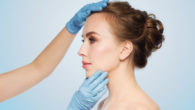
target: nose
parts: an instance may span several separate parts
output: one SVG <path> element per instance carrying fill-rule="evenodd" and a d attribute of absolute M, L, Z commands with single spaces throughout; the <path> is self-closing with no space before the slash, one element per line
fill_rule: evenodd
<path fill-rule="evenodd" d="M 87 50 L 85 45 L 83 43 L 80 49 L 79 48 L 78 55 L 81 56 L 86 56 L 86 50 Z"/>

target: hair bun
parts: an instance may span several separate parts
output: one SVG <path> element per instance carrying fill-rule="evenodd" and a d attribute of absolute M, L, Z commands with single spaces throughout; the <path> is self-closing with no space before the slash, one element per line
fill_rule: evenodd
<path fill-rule="evenodd" d="M 146 21 L 146 28 L 145 28 L 146 30 L 144 34 L 145 34 L 146 38 L 145 37 L 146 41 L 145 45 L 146 53 L 147 57 L 151 55 L 151 51 L 152 52 L 158 49 L 162 46 L 162 41 L 163 43 L 164 39 L 163 33 L 162 35 L 164 29 L 162 23 L 158 20 L 157 20 L 155 15 L 153 14 L 148 14 L 148 19 Z"/>
<path fill-rule="evenodd" d="M 162 23 L 158 20 L 157 20 L 155 15 L 153 14 L 148 14 L 148 19 L 146 21 L 146 28 L 152 29 L 156 29 L 157 30 L 161 33 L 163 33 L 164 28 L 163 27 Z"/>

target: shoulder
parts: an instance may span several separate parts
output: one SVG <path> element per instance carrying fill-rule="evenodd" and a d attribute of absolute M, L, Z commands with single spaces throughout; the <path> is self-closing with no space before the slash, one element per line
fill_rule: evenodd
<path fill-rule="evenodd" d="M 117 107 L 118 109 L 116 110 L 160 110 L 160 109 L 157 103 L 152 102 L 148 101 L 136 101 L 132 100 L 134 101 L 129 101 L 121 102 L 115 105 L 119 105 Z"/>
<path fill-rule="evenodd" d="M 127 110 L 160 110 L 159 106 L 157 104 L 151 105 L 139 103 L 140 104 L 132 105 L 134 106 L 129 106 L 128 109 L 124 109 Z"/>
<path fill-rule="evenodd" d="M 144 105 L 139 105 L 135 106 L 129 108 L 132 110 L 151 110 L 148 106 Z"/>

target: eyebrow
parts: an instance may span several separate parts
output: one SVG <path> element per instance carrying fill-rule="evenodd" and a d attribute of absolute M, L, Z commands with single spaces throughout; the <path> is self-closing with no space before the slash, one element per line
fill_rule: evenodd
<path fill-rule="evenodd" d="M 89 31 L 86 35 L 86 37 L 91 36 L 89 35 L 94 34 L 101 35 L 99 33 L 92 31 L 90 33 Z M 84 36 L 85 35 L 82 35 L 82 39 Z"/>

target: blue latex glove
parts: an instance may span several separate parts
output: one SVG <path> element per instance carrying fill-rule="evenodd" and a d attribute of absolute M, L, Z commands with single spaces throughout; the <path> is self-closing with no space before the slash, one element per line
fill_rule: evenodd
<path fill-rule="evenodd" d="M 88 4 L 83 7 L 71 18 L 69 22 L 66 23 L 66 26 L 65 26 L 70 33 L 75 34 L 81 29 L 88 16 L 89 16 L 91 12 L 100 11 L 105 7 L 107 6 L 107 2 L 110 0 L 102 0 L 102 1 L 95 3 Z"/>
<path fill-rule="evenodd" d="M 107 87 L 108 79 L 105 77 L 109 74 L 107 72 L 103 72 L 102 74 L 101 70 L 99 70 L 95 72 L 90 78 L 86 78 L 80 87 L 78 91 L 75 92 L 73 96 L 69 105 L 68 106 L 67 110 L 90 110 L 97 102 L 105 93 L 107 91 Z"/>

